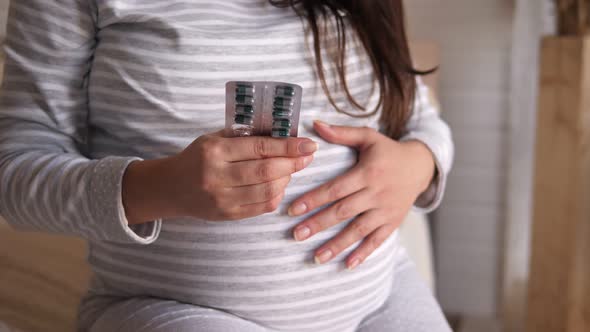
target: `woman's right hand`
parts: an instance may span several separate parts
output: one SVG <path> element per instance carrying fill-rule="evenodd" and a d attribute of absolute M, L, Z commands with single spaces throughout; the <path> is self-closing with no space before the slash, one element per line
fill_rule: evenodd
<path fill-rule="evenodd" d="M 124 173 L 122 193 L 126 216 L 130 224 L 142 223 L 161 218 L 188 216 L 215 221 L 244 219 L 276 210 L 284 195 L 284 191 L 293 173 L 298 172 L 309 165 L 318 146 L 312 140 L 305 138 L 294 138 L 282 139 L 266 137 L 245 137 L 227 138 L 222 136 L 222 131 L 217 133 L 201 136 L 179 154 L 166 158 L 132 162 Z"/>

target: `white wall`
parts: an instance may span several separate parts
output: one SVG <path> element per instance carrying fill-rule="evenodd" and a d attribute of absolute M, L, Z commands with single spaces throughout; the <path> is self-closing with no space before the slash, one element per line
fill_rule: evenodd
<path fill-rule="evenodd" d="M 501 268 L 501 252 L 503 223 L 505 208 L 504 200 L 507 165 L 509 93 L 513 8 L 513 0 L 411 0 L 406 2 L 411 39 L 433 39 L 441 45 L 440 84 L 440 95 L 444 118 L 450 123 L 454 133 L 457 151 L 455 166 L 450 178 L 445 201 L 433 219 L 438 278 L 437 290 L 440 301 L 446 312 L 480 316 L 492 316 L 497 313 Z"/>

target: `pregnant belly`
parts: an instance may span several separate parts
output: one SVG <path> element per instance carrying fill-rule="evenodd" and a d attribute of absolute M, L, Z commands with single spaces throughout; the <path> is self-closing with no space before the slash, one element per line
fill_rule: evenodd
<path fill-rule="evenodd" d="M 331 154 L 324 151 L 324 155 L 315 160 L 324 161 L 330 157 L 330 168 L 311 167 L 296 175 L 287 189 L 285 202 L 276 212 L 244 220 L 228 222 L 213 222 L 191 219 L 164 220 L 159 238 L 152 245 L 123 245 L 100 242 L 91 244 L 90 261 L 97 276 L 93 292 L 131 296 L 153 296 L 223 310 L 276 330 L 319 331 L 344 331 L 360 322 L 365 316 L 379 307 L 388 295 L 392 280 L 393 259 L 397 245 L 397 234 L 391 237 L 359 267 L 353 271 L 346 270 L 344 259 L 358 244 L 350 248 L 326 265 L 316 265 L 313 260 L 314 250 L 341 231 L 348 223 L 342 223 L 303 242 L 294 241 L 291 234 L 293 227 L 306 217 L 290 218 L 285 212 L 289 202 L 301 194 L 349 169 L 357 159 L 353 154 Z"/>
<path fill-rule="evenodd" d="M 338 256 L 328 264 L 319 266 L 313 262 L 313 250 L 336 234 L 345 224 L 319 234 L 308 241 L 299 243 L 292 240 L 290 228 L 297 223 L 279 215 L 272 214 L 257 218 L 258 224 L 253 220 L 234 223 L 214 223 L 190 220 L 165 222 L 159 239 L 153 245 L 143 246 L 96 243 L 91 244 L 90 262 L 102 286 L 94 292 L 130 296 L 152 296 L 224 310 L 270 328 L 281 330 L 297 326 L 300 331 L 318 331 L 334 324 L 341 327 L 358 324 L 365 316 L 379 307 L 386 299 L 392 279 L 392 261 L 397 245 L 396 235 L 389 238 L 367 261 L 354 271 L 347 271 L 344 264 L 346 253 Z"/>

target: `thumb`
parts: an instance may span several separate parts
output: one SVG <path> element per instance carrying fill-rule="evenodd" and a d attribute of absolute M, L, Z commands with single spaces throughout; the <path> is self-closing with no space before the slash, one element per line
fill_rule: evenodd
<path fill-rule="evenodd" d="M 209 133 L 208 135 L 213 136 L 219 137 L 223 137 L 228 138 L 226 137 L 231 137 L 230 132 L 226 129 L 220 129 L 222 130 L 217 130 L 219 131 Z"/>
<path fill-rule="evenodd" d="M 377 133 L 374 129 L 367 127 L 339 126 L 335 125 L 331 125 L 319 120 L 314 120 L 314 128 L 318 135 L 330 143 L 344 145 L 354 147 L 361 149 L 374 143 L 377 137 Z"/>

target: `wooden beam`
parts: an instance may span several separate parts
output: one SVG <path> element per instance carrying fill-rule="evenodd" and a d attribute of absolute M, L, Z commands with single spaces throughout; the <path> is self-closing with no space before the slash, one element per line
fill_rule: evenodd
<path fill-rule="evenodd" d="M 557 7 L 559 34 L 562 35 L 574 35 L 581 36 L 590 33 L 590 0 L 557 0 L 556 3 Z"/>
<path fill-rule="evenodd" d="M 549 37 L 543 40 L 540 73 L 540 91 L 537 136 L 532 251 L 527 314 L 527 332 L 585 332 L 590 331 L 590 37 Z"/>

